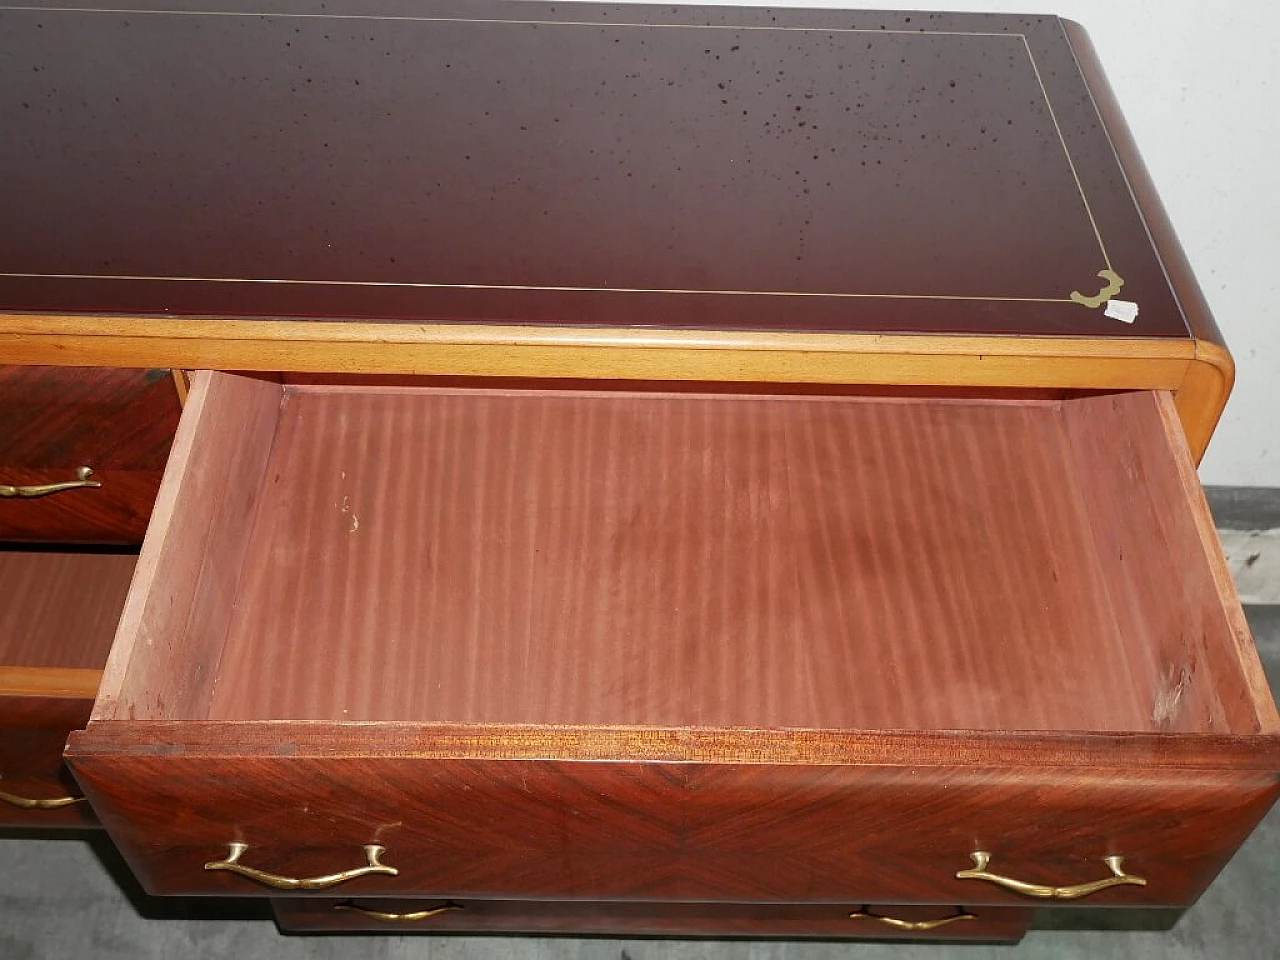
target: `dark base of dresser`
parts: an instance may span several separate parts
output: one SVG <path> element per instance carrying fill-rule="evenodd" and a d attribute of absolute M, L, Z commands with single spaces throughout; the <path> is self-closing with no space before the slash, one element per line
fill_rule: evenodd
<path fill-rule="evenodd" d="M 1030 908 L 853 905 L 841 904 L 738 904 L 377 899 L 273 899 L 273 910 L 282 933 L 356 932 L 489 933 L 533 933 L 635 936 L 943 940 L 1015 942 L 1025 934 L 1035 911 Z"/>

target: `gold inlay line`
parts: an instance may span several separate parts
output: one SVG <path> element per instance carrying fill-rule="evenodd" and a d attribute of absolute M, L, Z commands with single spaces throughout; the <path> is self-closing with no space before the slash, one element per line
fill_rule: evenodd
<path fill-rule="evenodd" d="M 1114 272 L 1113 266 L 1072 157 L 1034 56 L 1025 35 L 1021 35 L 1030 62 L 1054 127 L 1091 226 L 1103 257 L 1107 270 Z"/>
<path fill-rule="evenodd" d="M 802 291 L 738 290 L 575 286 L 551 286 L 507 284 L 459 284 L 424 282 L 325 280 L 176 276 L 61 274 L 17 273 L 0 272 L 0 278 L 28 279 L 101 280 L 150 282 L 204 282 L 208 283 L 292 285 L 517 291 L 575 292 L 645 294 L 834 298 L 904 299 L 1058 303 L 1072 303 L 1070 298 L 1035 298 L 916 294 Z"/>
<path fill-rule="evenodd" d="M 839 27 L 714 24 L 648 23 L 635 22 L 478 18 L 366 14 L 327 14 L 272 11 L 198 11 L 128 8 L 40 7 L 15 5 L 0 7 L 0 11 L 50 13 L 78 13 L 220 17 L 372 21 L 446 23 L 533 25 L 670 29 L 695 29 L 741 31 L 852 33 L 866 33 L 915 36 L 1022 37 L 1020 33 L 1004 32 L 918 30 Z"/>

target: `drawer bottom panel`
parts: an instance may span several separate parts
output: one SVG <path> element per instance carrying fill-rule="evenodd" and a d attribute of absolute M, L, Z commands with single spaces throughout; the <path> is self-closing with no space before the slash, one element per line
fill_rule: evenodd
<path fill-rule="evenodd" d="M 677 936 L 1017 941 L 1025 934 L 1034 913 L 1032 908 L 813 904 L 732 904 L 613 902 L 559 902 L 502 900 L 342 899 L 273 899 L 276 921 L 283 932 L 481 933 L 485 932 Z"/>

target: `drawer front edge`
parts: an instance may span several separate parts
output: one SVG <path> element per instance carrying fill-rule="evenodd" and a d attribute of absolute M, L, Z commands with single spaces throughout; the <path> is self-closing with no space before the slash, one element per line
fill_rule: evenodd
<path fill-rule="evenodd" d="M 72 738 L 71 764 L 100 816 L 150 893 L 279 895 L 281 890 L 205 864 L 227 859 L 233 843 L 245 845 L 242 863 L 283 877 L 306 878 L 362 868 L 370 845 L 395 872 L 368 871 L 341 886 L 347 895 L 622 900 L 1031 904 L 1041 902 L 998 883 L 957 877 L 980 850 L 990 854 L 989 872 L 1041 885 L 1075 886 L 1111 876 L 1106 857 L 1123 856 L 1126 871 L 1147 881 L 1102 889 L 1087 898 L 1090 905 L 1187 905 L 1201 893 L 1277 797 L 1276 777 L 1267 771 L 1034 767 L 978 769 L 968 767 L 462 759 L 411 757 L 191 756 L 174 744 L 159 752 L 91 749 L 91 734 Z"/>
<path fill-rule="evenodd" d="M 95 815 L 63 761 L 64 746 L 70 732 L 85 727 L 93 702 L 88 698 L 22 696 L 0 696 L 0 826 L 39 829 L 92 827 L 99 825 Z M 39 801 L 38 805 L 28 806 L 27 801 Z"/>

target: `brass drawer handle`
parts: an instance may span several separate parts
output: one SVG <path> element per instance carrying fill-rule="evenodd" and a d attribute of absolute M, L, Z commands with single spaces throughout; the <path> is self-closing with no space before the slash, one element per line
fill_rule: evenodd
<path fill-rule="evenodd" d="M 345 901 L 334 906 L 334 910 L 342 910 L 354 912 L 377 920 L 389 922 L 412 922 L 427 919 L 448 912 L 465 910 L 463 906 L 452 901 L 448 901 L 443 905 L 435 908 L 406 913 L 384 912 L 362 907 L 351 901 Z"/>
<path fill-rule="evenodd" d="M 379 845 L 367 845 L 363 848 L 369 862 L 364 866 L 324 876 L 300 879 L 280 876 L 242 865 L 238 860 L 249 849 L 249 845 L 241 842 L 231 842 L 226 859 L 203 864 L 206 871 L 229 871 L 274 888 L 290 890 L 315 890 L 324 889 L 346 881 L 370 874 L 398 875 L 398 869 L 381 864 L 378 859 L 386 849 Z"/>
<path fill-rule="evenodd" d="M 6 792 L 0 790 L 0 800 L 19 808 L 45 810 L 58 809 L 84 801 L 84 796 L 71 796 L 43 799 L 36 799 L 24 797 Z"/>
<path fill-rule="evenodd" d="M 895 929 L 912 932 L 925 932 L 937 929 L 957 921 L 978 919 L 962 907 L 958 908 L 956 914 L 938 919 L 925 921 L 908 921 L 888 916 L 874 914 L 870 912 L 869 906 L 864 905 L 861 909 L 849 914 L 850 919 L 858 919 L 863 918 L 876 920 Z"/>
<path fill-rule="evenodd" d="M 1148 881 L 1144 878 L 1126 874 L 1123 869 L 1123 856 L 1108 856 L 1103 859 L 1112 872 L 1113 876 L 1087 883 L 1061 887 L 1030 883 L 988 872 L 986 868 L 989 864 L 991 855 L 984 851 L 977 851 L 970 854 L 975 868 L 961 871 L 956 874 L 957 879 L 972 879 L 989 881 L 1027 896 L 1046 899 L 1077 899 L 1114 886 L 1125 885 L 1146 886 Z"/>
<path fill-rule="evenodd" d="M 77 467 L 75 473 L 77 480 L 49 484 L 20 486 L 0 484 L 0 498 L 34 498 L 41 497 L 67 490 L 85 488 L 99 488 L 103 485 L 99 481 L 91 480 L 94 471 L 88 466 Z"/>

